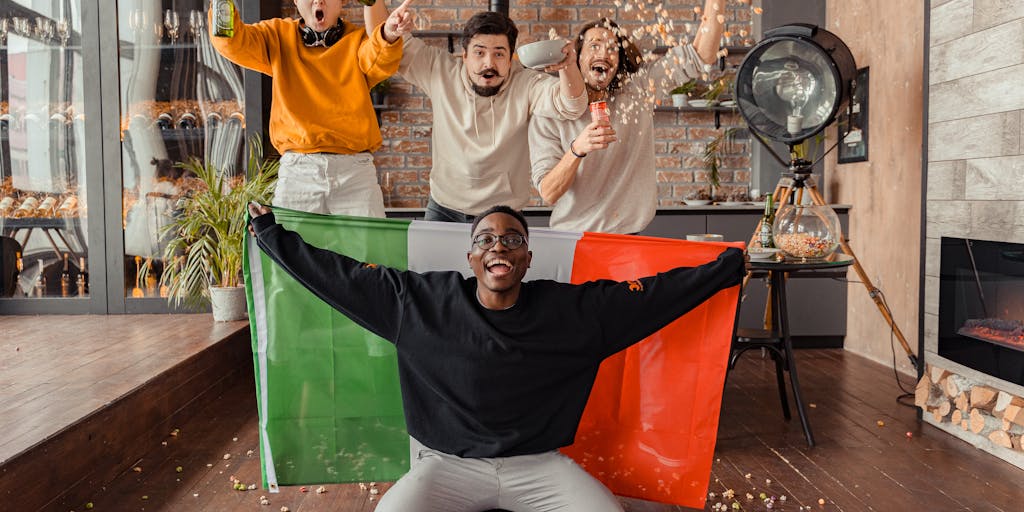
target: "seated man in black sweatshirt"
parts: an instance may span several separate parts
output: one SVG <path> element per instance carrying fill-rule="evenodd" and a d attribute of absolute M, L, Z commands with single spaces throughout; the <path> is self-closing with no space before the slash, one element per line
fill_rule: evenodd
<path fill-rule="evenodd" d="M 501 507 L 514 512 L 565 511 L 596 512 L 623 510 L 610 491 L 557 449 L 572 444 L 600 364 L 604 359 L 654 333 L 725 288 L 740 284 L 745 271 L 742 251 L 729 247 L 714 261 L 695 268 L 681 268 L 639 279 L 640 286 L 605 279 L 577 285 L 546 280 L 522 281 L 532 260 L 526 220 L 519 211 L 496 205 L 475 218 L 468 261 L 476 277 L 467 279 L 456 271 L 416 273 L 369 264 L 306 244 L 299 235 L 278 225 L 269 207 L 250 205 L 251 231 L 266 254 L 317 296 L 365 328 L 396 345 L 404 412 L 412 446 L 411 469 L 383 496 L 376 511 L 478 511 Z"/>

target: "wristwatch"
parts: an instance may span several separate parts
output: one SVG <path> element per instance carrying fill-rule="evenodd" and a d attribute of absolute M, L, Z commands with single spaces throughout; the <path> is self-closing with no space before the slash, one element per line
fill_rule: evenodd
<path fill-rule="evenodd" d="M 365 6 L 371 6 L 375 5 L 376 1 L 377 0 L 359 0 L 359 2 Z"/>

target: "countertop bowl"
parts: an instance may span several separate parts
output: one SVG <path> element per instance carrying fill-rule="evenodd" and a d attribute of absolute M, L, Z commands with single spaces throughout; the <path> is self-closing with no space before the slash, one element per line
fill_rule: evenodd
<path fill-rule="evenodd" d="M 768 261 L 774 259 L 776 254 L 780 253 L 780 249 L 774 248 L 751 247 L 747 251 L 751 261 Z"/>

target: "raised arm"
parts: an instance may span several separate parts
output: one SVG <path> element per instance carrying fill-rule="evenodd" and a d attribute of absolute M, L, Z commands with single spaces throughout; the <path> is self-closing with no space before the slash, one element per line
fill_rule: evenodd
<path fill-rule="evenodd" d="M 724 28 L 725 6 L 725 0 L 705 0 L 701 21 L 696 33 L 692 44 L 701 60 L 707 64 L 712 64 L 716 61 Z"/>
<path fill-rule="evenodd" d="M 720 290 L 741 284 L 745 273 L 745 259 L 742 251 L 733 247 L 725 249 L 714 261 L 696 267 L 688 268 L 682 267 L 631 282 L 616 283 L 606 282 L 596 291 L 595 310 L 609 312 L 600 316 L 605 339 L 605 355 L 611 355 L 643 339 L 703 303 Z"/>
<path fill-rule="evenodd" d="M 238 10 L 234 10 L 234 35 L 230 37 L 217 37 L 213 35 L 215 30 L 212 3 L 208 13 L 207 26 L 210 40 L 214 48 L 223 56 L 232 62 L 239 65 L 268 75 L 272 74 L 270 59 L 271 54 L 278 51 L 278 43 L 270 22 L 266 21 L 251 25 L 242 23 Z"/>
<path fill-rule="evenodd" d="M 413 28 L 414 13 L 408 9 L 413 0 L 406 0 L 397 8 L 389 14 L 385 5 L 385 0 L 376 0 L 371 6 L 364 6 L 363 12 L 368 36 L 373 37 L 373 29 L 384 23 L 381 28 L 384 39 L 389 43 L 393 43 L 405 34 L 411 32 Z"/>
<path fill-rule="evenodd" d="M 584 82 L 581 71 L 578 66 L 575 45 L 570 39 L 562 49 L 562 52 L 565 57 L 561 62 L 547 67 L 545 71 L 550 73 L 557 71 L 559 75 L 560 87 L 560 92 L 562 97 L 567 100 L 574 99 L 586 94 Z"/>
<path fill-rule="evenodd" d="M 330 306 L 344 314 L 358 324 L 388 341 L 395 342 L 400 326 L 396 319 L 401 318 L 402 299 L 401 291 L 407 288 L 403 281 L 405 273 L 390 268 L 364 263 L 344 255 L 309 245 L 297 233 L 287 230 L 277 223 L 269 207 L 250 204 L 249 211 L 252 218 L 249 231 L 255 237 L 261 250 L 298 282 Z"/>
<path fill-rule="evenodd" d="M 371 5 L 364 4 L 363 10 L 364 24 L 367 35 L 372 37 L 374 29 L 386 20 L 388 16 L 388 11 L 384 0 L 374 0 Z M 359 0 L 362 2 L 365 0 Z"/>

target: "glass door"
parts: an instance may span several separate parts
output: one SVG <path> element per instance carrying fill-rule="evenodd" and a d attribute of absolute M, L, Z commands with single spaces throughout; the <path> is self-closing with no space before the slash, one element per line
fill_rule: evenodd
<path fill-rule="evenodd" d="M 128 313 L 166 309 L 166 288 L 159 285 L 162 272 L 167 265 L 180 264 L 183 254 L 165 254 L 169 233 L 166 227 L 175 215 L 177 201 L 198 186 L 191 168 L 198 165 L 209 165 L 231 175 L 244 173 L 245 113 L 242 71 L 214 51 L 209 38 L 204 0 L 118 0 L 117 7 L 120 163 L 121 173 L 121 226 L 123 230 L 123 293 Z"/>
<path fill-rule="evenodd" d="M 7 310 L 12 300 L 25 299 L 44 303 L 51 299 L 81 302 L 77 308 L 67 304 L 60 307 L 68 311 L 87 311 L 87 300 L 92 293 L 89 273 L 93 262 L 88 233 L 90 210 L 102 217 L 102 197 L 90 195 L 90 177 L 87 172 L 87 153 L 98 154 L 87 148 L 87 134 L 99 124 L 88 116 L 85 94 L 86 73 L 83 68 L 82 6 L 80 1 L 64 0 L 0 1 L 0 302 L 0 308 Z"/>

